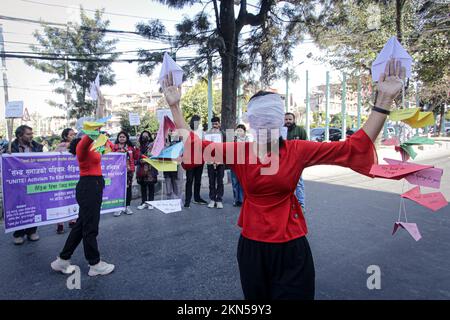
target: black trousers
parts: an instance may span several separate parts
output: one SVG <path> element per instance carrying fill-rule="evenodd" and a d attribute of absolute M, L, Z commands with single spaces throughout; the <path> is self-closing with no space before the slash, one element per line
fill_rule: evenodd
<path fill-rule="evenodd" d="M 140 182 L 141 193 L 141 197 L 142 199 L 141 204 L 143 204 L 147 201 L 153 201 L 154 199 L 154 194 L 155 182 L 142 182 L 141 184 Z M 148 194 L 147 192 L 148 190 Z"/>
<path fill-rule="evenodd" d="M 128 186 L 126 192 L 126 206 L 130 206 L 132 197 L 132 186 Z"/>
<path fill-rule="evenodd" d="M 313 300 L 315 292 L 315 272 L 313 260 L 310 248 L 306 237 L 302 237 L 285 243 L 268 243 L 251 240 L 241 235 L 238 244 L 237 257 L 240 273 L 241 283 L 245 299 L 250 300 Z"/>
<path fill-rule="evenodd" d="M 194 183 L 194 201 L 199 201 L 201 198 L 200 194 L 201 184 L 201 179 L 204 166 L 202 165 L 192 169 L 186 170 L 186 177 L 185 198 L 185 202 L 189 204 L 192 198 L 192 186 Z"/>
<path fill-rule="evenodd" d="M 218 202 L 222 202 L 222 200 L 224 193 L 224 186 L 223 182 L 225 166 L 222 164 L 218 164 L 215 169 L 213 165 L 207 165 L 207 168 L 209 180 L 209 194 L 210 200 Z"/>
<path fill-rule="evenodd" d="M 32 227 L 30 228 L 24 229 L 15 231 L 13 234 L 13 237 L 24 237 L 25 235 L 29 235 L 33 234 L 37 232 L 37 227 Z"/>
<path fill-rule="evenodd" d="M 104 178 L 100 176 L 84 176 L 86 177 L 81 177 L 76 187 L 76 198 L 79 205 L 79 216 L 66 241 L 64 248 L 60 254 L 60 258 L 66 260 L 70 259 L 82 239 L 83 243 L 85 257 L 91 266 L 100 262 L 100 255 L 97 242 L 97 237 L 99 229 L 100 213 L 103 191 L 105 184 Z"/>

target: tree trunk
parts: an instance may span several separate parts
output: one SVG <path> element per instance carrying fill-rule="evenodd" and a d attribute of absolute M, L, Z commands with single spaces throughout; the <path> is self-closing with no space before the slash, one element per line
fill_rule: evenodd
<path fill-rule="evenodd" d="M 403 1 L 405 0 L 396 0 L 396 29 L 397 37 L 399 42 L 402 43 L 402 28 L 401 21 L 402 15 Z"/>
<path fill-rule="evenodd" d="M 444 126 L 445 120 L 445 105 L 441 105 L 440 108 L 440 119 L 438 128 L 438 132 L 437 136 L 445 136 L 445 128 L 444 130 L 444 134 L 442 134 L 442 127 Z"/>
<path fill-rule="evenodd" d="M 224 40 L 225 46 L 225 51 L 221 53 L 222 67 L 222 102 L 221 121 L 223 129 L 227 129 L 234 128 L 236 123 L 236 105 L 237 75 L 237 54 L 238 50 L 237 45 L 238 39 L 238 35 L 236 35 L 236 23 L 234 13 L 234 1 L 221 1 L 220 6 L 220 32 Z"/>

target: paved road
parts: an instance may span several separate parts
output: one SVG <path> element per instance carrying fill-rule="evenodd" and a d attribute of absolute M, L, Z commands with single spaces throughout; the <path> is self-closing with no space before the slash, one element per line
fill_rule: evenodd
<path fill-rule="evenodd" d="M 224 210 L 209 209 L 204 206 L 193 205 L 181 212 L 166 215 L 156 210 L 135 211 L 134 215 L 115 218 L 110 214 L 102 216 L 99 241 L 103 258 L 116 264 L 116 271 L 108 277 L 92 278 L 87 276 L 88 269 L 81 246 L 71 260 L 82 268 L 81 290 L 67 290 L 66 276 L 52 272 L 49 265 L 61 249 L 67 235 L 56 235 L 54 225 L 39 228 L 41 240 L 18 247 L 13 246 L 11 235 L 0 231 L 0 299 L 243 299 L 235 255 L 239 230 L 236 225 L 239 210 L 231 206 L 231 189 L 227 184 Z M 402 182 L 378 179 L 374 180 L 345 171 L 337 176 L 306 181 L 309 235 L 316 266 L 316 299 L 450 299 L 450 206 L 434 213 L 411 202 L 407 202 L 408 221 L 417 223 L 424 239 L 416 243 L 403 229 L 391 236 L 393 224 L 397 218 Z M 445 169 L 442 191 L 450 200 L 450 160 L 448 156 L 426 161 Z M 369 265 L 378 265 L 381 269 L 381 290 L 368 290 L 366 286 L 367 275 L 366 270 Z"/>

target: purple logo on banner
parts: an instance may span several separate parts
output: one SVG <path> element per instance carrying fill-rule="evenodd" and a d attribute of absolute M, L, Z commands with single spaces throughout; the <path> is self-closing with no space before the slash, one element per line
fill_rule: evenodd
<path fill-rule="evenodd" d="M 73 219 L 78 216 L 78 206 L 75 195 L 75 188 L 79 178 L 79 168 L 75 156 L 67 153 L 21 153 L 23 154 L 2 155 L 2 182 L 5 229 L 6 233 L 30 227 L 57 223 Z M 102 172 L 105 179 L 105 185 L 101 213 L 106 213 L 125 209 L 126 185 L 127 173 L 125 153 L 110 153 L 102 157 Z"/>

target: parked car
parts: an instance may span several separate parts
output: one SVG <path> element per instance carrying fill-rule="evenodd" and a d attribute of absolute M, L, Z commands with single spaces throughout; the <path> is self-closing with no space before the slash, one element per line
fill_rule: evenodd
<path fill-rule="evenodd" d="M 321 142 L 325 140 L 325 128 L 321 127 L 317 127 L 319 128 L 313 128 L 310 133 L 310 140 L 312 141 L 316 141 Z M 332 141 L 338 141 L 342 138 L 342 133 L 341 129 L 337 128 L 329 128 L 329 140 Z"/>

